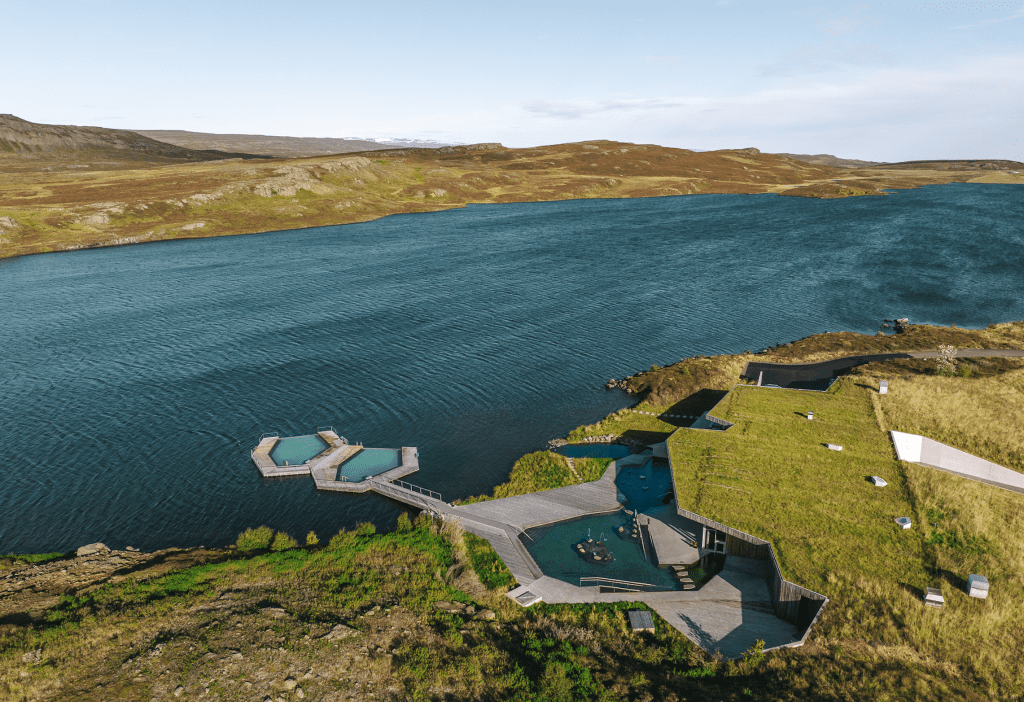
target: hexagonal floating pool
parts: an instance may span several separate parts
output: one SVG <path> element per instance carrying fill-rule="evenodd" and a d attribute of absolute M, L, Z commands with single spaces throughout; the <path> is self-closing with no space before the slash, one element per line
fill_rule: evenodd
<path fill-rule="evenodd" d="M 351 458 L 340 465 L 336 480 L 345 480 L 354 482 L 389 471 L 402 465 L 402 451 L 398 449 L 370 448 L 363 448 Z"/>
<path fill-rule="evenodd" d="M 270 451 L 269 456 L 277 466 L 295 465 L 301 465 L 315 457 L 329 448 L 329 444 L 318 434 L 283 438 L 279 439 Z"/>

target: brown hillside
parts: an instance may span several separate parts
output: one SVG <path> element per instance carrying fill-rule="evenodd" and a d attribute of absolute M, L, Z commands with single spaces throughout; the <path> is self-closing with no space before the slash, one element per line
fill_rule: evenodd
<path fill-rule="evenodd" d="M 240 152 L 272 156 L 282 158 L 298 158 L 390 149 L 394 147 L 371 141 L 352 139 L 296 137 L 257 135 L 203 133 L 179 130 L 135 130 L 136 133 L 155 140 L 194 150 L 214 150 L 226 152 Z"/>
<path fill-rule="evenodd" d="M 819 154 L 815 155 L 783 153 L 778 153 L 776 155 L 819 165 L 847 168 L 853 168 L 884 165 L 882 162 L 876 162 L 841 158 L 828 154 Z"/>
<path fill-rule="evenodd" d="M 597 141 L 512 149 L 494 143 L 436 148 L 388 148 L 351 154 L 284 160 L 224 160 L 230 154 L 189 150 L 116 130 L 36 126 L 10 117 L 20 126 L 20 147 L 0 151 L 0 258 L 41 252 L 179 238 L 259 232 L 366 221 L 391 214 L 447 209 L 468 204 L 728 193 L 801 195 L 821 198 L 884 194 L 881 190 L 955 181 L 1024 182 L 1024 176 L 978 168 L 956 170 L 864 168 L 852 169 L 817 165 L 751 148 L 701 152 L 650 145 Z"/>
<path fill-rule="evenodd" d="M 248 154 L 199 151 L 162 142 L 130 131 L 93 127 L 36 124 L 9 114 L 2 114 L 0 118 L 0 153 L 3 157 L 2 163 L 6 166 L 20 165 L 23 170 L 43 166 L 55 167 L 68 160 L 89 163 L 99 163 L 106 167 L 137 167 L 141 165 L 198 162 L 229 158 L 255 158 Z"/>

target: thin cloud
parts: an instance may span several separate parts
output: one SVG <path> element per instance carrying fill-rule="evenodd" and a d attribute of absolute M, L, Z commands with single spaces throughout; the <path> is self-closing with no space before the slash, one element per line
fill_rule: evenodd
<path fill-rule="evenodd" d="M 568 119 L 579 119 L 607 113 L 660 110 L 684 107 L 688 102 L 673 98 L 665 99 L 657 98 L 655 99 L 611 100 L 592 102 L 579 102 L 535 100 L 524 105 L 524 109 L 533 114 L 545 117 Z"/>
<path fill-rule="evenodd" d="M 983 20 L 978 22 L 964 25 L 953 26 L 952 29 L 970 29 L 987 26 L 1013 20 L 1024 18 L 1024 8 L 1021 8 L 1014 13 L 1005 17 L 993 18 L 987 20 Z"/>
<path fill-rule="evenodd" d="M 806 46 L 778 57 L 774 62 L 760 67 L 760 76 L 765 77 L 784 77 L 837 71 L 849 68 L 870 66 L 877 67 L 886 67 L 895 65 L 897 60 L 894 54 L 873 45 L 855 45 L 835 43 L 826 43 Z"/>

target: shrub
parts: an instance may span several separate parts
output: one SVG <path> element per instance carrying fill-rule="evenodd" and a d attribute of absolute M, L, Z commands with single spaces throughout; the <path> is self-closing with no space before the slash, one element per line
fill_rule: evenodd
<path fill-rule="evenodd" d="M 374 524 L 370 522 L 362 522 L 357 525 L 355 531 L 355 535 L 361 537 L 372 537 L 376 532 L 376 528 Z"/>
<path fill-rule="evenodd" d="M 243 552 L 269 548 L 274 535 L 273 530 L 266 526 L 261 526 L 255 529 L 249 528 L 242 532 L 239 536 L 235 545 L 238 550 Z"/>
<path fill-rule="evenodd" d="M 957 352 L 956 346 L 951 345 L 938 345 L 938 356 L 936 359 L 936 372 L 940 375 L 950 377 L 954 375 L 957 367 L 955 360 Z"/>
<path fill-rule="evenodd" d="M 572 702 L 572 683 L 567 676 L 565 666 L 550 661 L 546 666 L 544 674 L 540 682 L 540 696 L 547 702 Z"/>
<path fill-rule="evenodd" d="M 423 530 L 428 530 L 433 524 L 433 520 L 428 514 L 422 513 L 416 517 L 416 519 L 414 524 L 416 529 Z"/>
<path fill-rule="evenodd" d="M 403 511 L 398 517 L 396 525 L 396 530 L 403 533 L 410 531 L 413 529 L 412 523 L 407 513 Z"/>
<path fill-rule="evenodd" d="M 289 535 L 283 532 L 277 532 L 270 547 L 272 551 L 281 551 L 298 547 L 297 541 Z"/>
<path fill-rule="evenodd" d="M 758 639 L 749 649 L 742 654 L 745 662 L 751 665 L 756 666 L 763 662 L 765 654 L 764 651 L 765 641 Z"/>
<path fill-rule="evenodd" d="M 315 546 L 319 545 L 319 540 L 315 532 L 311 530 L 306 537 L 306 546 Z"/>
<path fill-rule="evenodd" d="M 333 537 L 332 537 L 328 545 L 329 549 L 339 550 L 347 548 L 351 546 L 355 539 L 355 534 L 344 529 L 342 529 Z"/>

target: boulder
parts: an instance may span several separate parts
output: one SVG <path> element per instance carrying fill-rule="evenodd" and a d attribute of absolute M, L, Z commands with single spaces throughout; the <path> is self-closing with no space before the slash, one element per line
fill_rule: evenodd
<path fill-rule="evenodd" d="M 109 553 L 110 549 L 102 543 L 95 543 L 83 546 L 77 549 L 76 554 L 78 557 L 89 556 L 104 553 Z"/>
<path fill-rule="evenodd" d="M 359 632 L 343 624 L 336 624 L 322 639 L 329 641 L 340 640 L 354 636 Z"/>
<path fill-rule="evenodd" d="M 496 613 L 489 609 L 484 609 L 474 615 L 474 619 L 483 620 L 492 620 L 496 618 Z"/>

